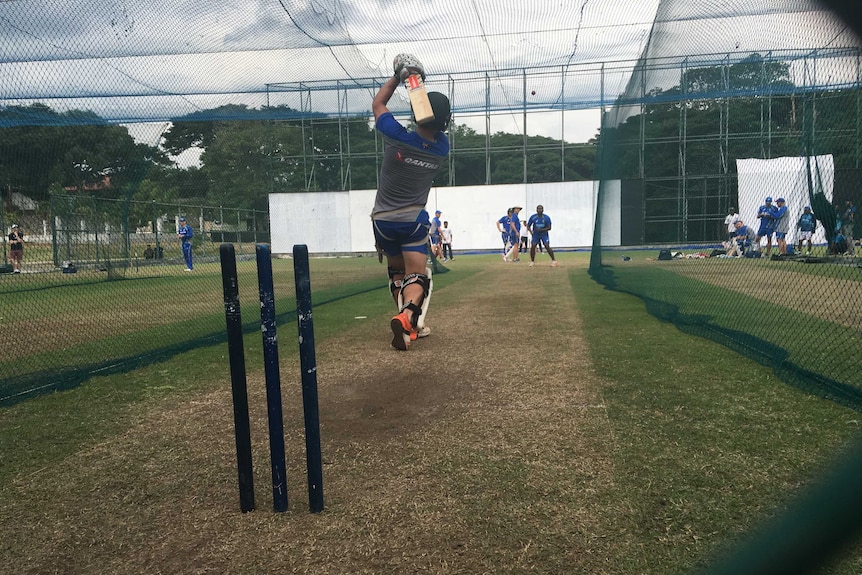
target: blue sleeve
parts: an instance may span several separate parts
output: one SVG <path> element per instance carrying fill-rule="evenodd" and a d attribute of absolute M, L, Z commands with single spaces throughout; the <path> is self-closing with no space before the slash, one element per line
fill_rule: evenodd
<path fill-rule="evenodd" d="M 407 134 L 407 130 L 396 120 L 391 112 L 386 112 L 378 117 L 376 123 L 376 129 L 388 137 L 401 141 L 405 141 L 405 137 Z"/>
<path fill-rule="evenodd" d="M 437 131 L 437 142 L 431 142 L 422 138 L 418 133 L 408 130 L 396 120 L 391 112 L 385 112 L 378 117 L 375 124 L 376 129 L 389 138 L 398 142 L 417 148 L 421 149 L 432 154 L 444 157 L 448 155 L 450 150 L 450 144 L 447 136 L 443 132 Z"/>

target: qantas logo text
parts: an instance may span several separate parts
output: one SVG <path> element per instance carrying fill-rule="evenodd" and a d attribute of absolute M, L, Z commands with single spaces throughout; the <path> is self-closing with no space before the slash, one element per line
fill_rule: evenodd
<path fill-rule="evenodd" d="M 409 164 L 420 167 L 428 168 L 433 169 L 437 169 L 439 165 L 431 162 L 426 161 L 408 157 L 404 157 L 401 151 L 397 151 L 395 157 L 396 160 Z"/>

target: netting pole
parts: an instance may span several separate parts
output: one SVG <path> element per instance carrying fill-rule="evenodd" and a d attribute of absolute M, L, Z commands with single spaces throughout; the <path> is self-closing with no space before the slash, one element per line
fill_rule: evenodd
<path fill-rule="evenodd" d="M 449 167 L 448 184 L 450 187 L 455 185 L 455 153 L 451 153 L 448 156 Z M 454 109 L 455 101 L 455 87 L 454 80 L 451 75 L 447 75 L 448 92 L 450 103 L 450 109 Z M 452 129 L 449 134 L 450 144 L 450 150 L 454 152 L 455 148 L 455 142 L 456 130 Z M 450 126 L 454 126 L 454 122 L 450 122 Z"/>
<path fill-rule="evenodd" d="M 561 107 L 561 182 L 565 180 L 565 103 L 565 82 L 566 78 L 565 67 L 561 67 L 561 82 L 560 80 L 561 87 L 560 97 Z"/>
<path fill-rule="evenodd" d="M 240 211 L 238 208 L 236 212 L 236 216 L 237 225 L 236 230 L 237 244 L 239 248 L 239 252 L 242 254 L 243 250 L 242 249 L 242 239 L 241 218 Z"/>
<path fill-rule="evenodd" d="M 862 140 L 862 93 L 860 90 L 856 90 L 856 135 L 855 139 L 856 147 L 854 159 L 854 166 L 857 170 L 860 166 L 860 156 L 862 156 L 862 147 L 860 147 L 860 140 Z M 862 81 L 862 74 L 860 74 L 860 51 L 857 47 L 856 54 L 856 86 L 859 86 Z"/>
<path fill-rule="evenodd" d="M 522 69 L 522 91 L 523 137 L 523 150 L 522 154 L 523 168 L 523 182 L 525 185 L 528 181 L 527 148 L 528 143 L 527 128 L 527 80 L 526 69 Z"/>
<path fill-rule="evenodd" d="M 200 241 L 199 243 L 201 252 L 200 256 L 205 258 L 206 254 L 206 242 L 204 238 L 204 221 L 205 223 L 204 208 L 202 204 L 199 208 L 199 221 L 198 234 L 196 234 L 200 236 Z"/>
<path fill-rule="evenodd" d="M 486 172 L 485 183 L 487 185 L 491 184 L 491 167 L 490 144 L 491 133 L 490 118 L 490 78 L 486 72 L 485 77 L 485 121 L 486 125 L 485 144 L 485 168 Z"/>

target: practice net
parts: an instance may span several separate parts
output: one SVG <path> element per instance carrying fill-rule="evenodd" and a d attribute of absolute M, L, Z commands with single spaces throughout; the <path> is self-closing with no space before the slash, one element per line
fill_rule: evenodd
<path fill-rule="evenodd" d="M 736 19 L 694 2 L 661 2 L 649 39 L 624 91 L 603 115 L 598 166 L 600 185 L 590 270 L 593 277 L 610 288 L 640 296 L 651 313 L 689 333 L 713 339 L 766 365 L 789 384 L 862 410 L 862 378 L 858 351 L 862 342 L 862 262 L 858 255 L 860 229 L 853 222 L 862 178 L 859 141 L 862 101 L 858 44 L 839 48 L 832 42 L 846 27 L 814 21 L 811 14 L 797 14 L 799 26 L 786 26 L 795 16 L 783 10 L 747 20 L 746 38 L 759 38 L 762 50 L 733 54 L 744 40 Z M 815 221 L 812 237 L 804 232 L 811 229 L 808 213 Z"/>

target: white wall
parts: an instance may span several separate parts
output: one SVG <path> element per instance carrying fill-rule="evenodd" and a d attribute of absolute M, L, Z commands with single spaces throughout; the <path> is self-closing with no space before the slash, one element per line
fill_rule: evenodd
<path fill-rule="evenodd" d="M 778 197 L 785 197 L 790 223 L 790 230 L 787 238 L 788 244 L 797 244 L 799 235 L 796 225 L 805 205 L 811 206 L 808 194 L 808 159 L 804 157 L 780 157 L 771 159 L 737 159 L 739 210 L 740 218 L 757 232 L 760 222 L 756 218 L 757 211 L 767 196 L 772 196 L 774 206 Z M 833 195 L 834 179 L 834 163 L 831 155 L 811 157 L 812 174 L 819 172 L 824 194 L 831 204 Z M 825 243 L 825 230 L 819 223 L 813 239 L 813 243 Z M 762 240 L 762 246 L 767 240 Z"/>
<path fill-rule="evenodd" d="M 502 244 L 495 222 L 512 206 L 522 206 L 521 219 L 526 220 L 534 213 L 537 205 L 541 204 L 554 223 L 550 238 L 552 247 L 586 247 L 591 246 L 598 182 L 562 182 L 558 183 L 467 186 L 432 188 L 427 205 L 430 214 L 439 209 L 453 231 L 453 250 L 482 250 L 499 249 Z M 269 199 L 272 251 L 278 254 L 291 253 L 295 244 L 307 244 L 310 253 L 372 252 L 375 248 L 370 218 L 376 190 L 354 190 L 338 192 L 311 192 L 270 194 Z M 620 183 L 615 181 L 608 184 L 606 203 L 611 209 L 604 213 L 602 237 L 604 245 L 620 245 Z"/>

